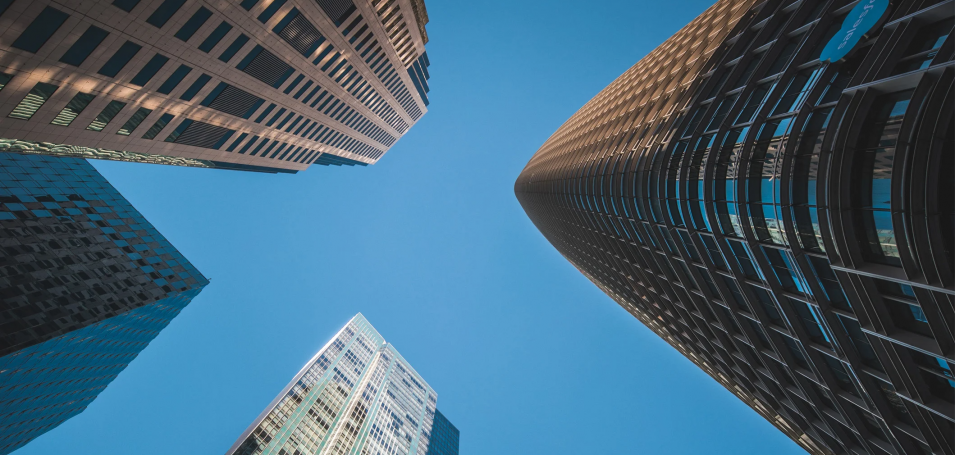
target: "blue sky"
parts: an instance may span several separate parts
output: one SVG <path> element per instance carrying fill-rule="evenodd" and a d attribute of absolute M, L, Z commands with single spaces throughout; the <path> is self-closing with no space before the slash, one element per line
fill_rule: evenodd
<path fill-rule="evenodd" d="M 438 406 L 460 430 L 463 454 L 804 454 L 801 449 L 599 291 L 553 249 L 528 220 L 513 194 L 513 182 L 532 154 L 561 123 L 621 73 L 705 9 L 708 1 L 492 1 L 428 0 L 431 110 L 376 166 L 357 168 L 316 166 L 296 175 L 273 175 L 112 162 L 93 163 L 212 282 L 85 412 L 25 447 L 17 455 L 69 453 L 73 455 L 222 454 L 304 363 L 354 314 L 361 311 L 439 393 Z"/>

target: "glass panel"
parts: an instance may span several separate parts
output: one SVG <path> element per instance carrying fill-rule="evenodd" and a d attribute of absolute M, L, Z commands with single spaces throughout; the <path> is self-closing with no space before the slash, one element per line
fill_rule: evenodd
<path fill-rule="evenodd" d="M 866 336 L 862 330 L 859 322 L 853 319 L 841 316 L 837 316 L 843 328 L 849 337 L 860 356 L 864 364 L 879 371 L 884 372 L 882 365 Z"/>
<path fill-rule="evenodd" d="M 60 86 L 41 82 L 36 84 L 30 91 L 13 110 L 8 116 L 10 118 L 28 120 L 32 117 L 53 94 Z"/>
<path fill-rule="evenodd" d="M 913 91 L 909 90 L 880 96 L 874 103 L 864 127 L 857 149 L 853 155 L 851 187 L 851 195 L 854 207 L 858 208 L 856 225 L 857 233 L 863 240 L 863 255 L 868 261 L 897 266 L 901 266 L 893 228 L 892 218 L 889 210 L 891 206 L 891 183 L 896 145 L 901 124 Z"/>
<path fill-rule="evenodd" d="M 772 296 L 764 289 L 757 286 L 749 285 L 750 290 L 773 323 L 778 326 L 785 328 L 786 326 L 784 318 L 780 313 L 779 309 Z"/>
<path fill-rule="evenodd" d="M 892 73 L 894 75 L 926 68 L 929 66 L 937 54 L 939 49 L 952 30 L 953 26 L 953 18 L 948 18 L 927 26 L 919 26 L 918 34 L 914 38 L 906 50 L 903 57 L 896 66 Z"/>
<path fill-rule="evenodd" d="M 831 267 L 827 259 L 808 255 L 806 256 L 817 281 L 824 292 L 830 304 L 839 309 L 849 312 L 853 311 L 851 306 L 847 299 L 840 283 L 837 277 Z"/>
<path fill-rule="evenodd" d="M 82 93 L 77 93 L 71 100 L 61 111 L 51 123 L 51 124 L 61 126 L 69 126 L 72 122 L 89 104 L 96 96 L 92 94 Z"/>
<path fill-rule="evenodd" d="M 789 292 L 811 294 L 807 286 L 805 285 L 801 276 L 795 268 L 795 264 L 788 252 L 766 247 L 761 247 L 768 260 L 779 282 L 783 289 Z"/>
<path fill-rule="evenodd" d="M 799 317 L 800 322 L 807 333 L 810 339 L 819 344 L 831 348 L 833 343 L 826 331 L 822 318 L 817 309 L 806 303 L 786 297 L 791 306 Z"/>

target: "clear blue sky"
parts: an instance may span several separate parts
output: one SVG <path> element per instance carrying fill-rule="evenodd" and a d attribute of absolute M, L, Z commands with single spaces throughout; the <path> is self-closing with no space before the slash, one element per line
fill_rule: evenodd
<path fill-rule="evenodd" d="M 560 124 L 621 73 L 709 6 L 709 1 L 495 1 L 428 0 L 432 86 L 430 112 L 374 166 L 358 168 L 316 166 L 296 175 L 274 175 L 113 162 L 93 163 L 212 282 L 84 413 L 23 448 L 17 455 L 51 454 L 92 455 L 222 454 L 295 373 L 351 316 L 361 311 L 439 393 L 438 406 L 460 430 L 463 455 L 510 454 L 805 454 L 801 449 L 614 303 L 562 258 L 529 221 L 513 194 L 513 182 L 533 153 Z"/>

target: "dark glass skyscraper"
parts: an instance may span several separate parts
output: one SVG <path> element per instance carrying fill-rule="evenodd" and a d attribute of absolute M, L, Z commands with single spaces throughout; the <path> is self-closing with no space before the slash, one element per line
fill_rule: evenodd
<path fill-rule="evenodd" d="M 649 54 L 593 98 L 551 136 L 525 167 L 514 186 L 518 199 L 533 222 L 564 257 L 619 304 L 812 454 L 955 454 L 955 380 L 951 366 L 955 360 L 955 230 L 953 162 L 955 51 L 952 1 L 770 1 L 720 1 Z"/>
<path fill-rule="evenodd" d="M 0 358 L 0 455 L 10 452 L 80 413 L 209 282 L 148 222 L 84 159 L 0 152 Z"/>
<path fill-rule="evenodd" d="M 459 440 L 460 434 L 458 429 L 438 410 L 436 410 L 431 431 L 431 436 L 428 448 L 427 455 L 459 455 Z"/>

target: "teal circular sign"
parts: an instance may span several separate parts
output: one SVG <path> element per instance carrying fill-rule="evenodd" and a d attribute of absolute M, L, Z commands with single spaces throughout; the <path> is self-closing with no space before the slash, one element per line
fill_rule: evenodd
<path fill-rule="evenodd" d="M 883 17 L 888 10 L 889 0 L 861 0 L 848 14 L 844 20 L 841 28 L 830 40 L 820 54 L 819 60 L 835 62 L 846 56 L 858 43 L 864 35 L 870 31 Z"/>

